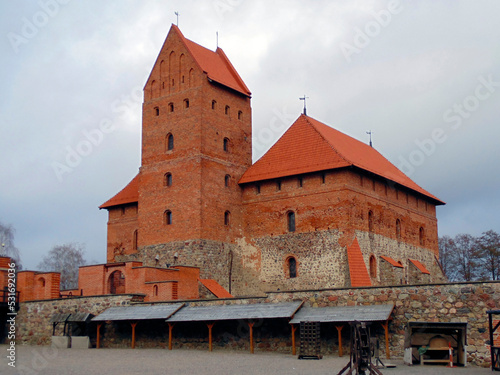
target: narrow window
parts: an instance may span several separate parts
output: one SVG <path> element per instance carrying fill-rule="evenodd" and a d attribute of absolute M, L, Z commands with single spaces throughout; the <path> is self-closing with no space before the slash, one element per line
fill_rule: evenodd
<path fill-rule="evenodd" d="M 287 221 L 288 231 L 290 232 L 294 232 L 296 229 L 295 218 L 295 214 L 293 211 L 289 211 L 287 215 Z"/>
<path fill-rule="evenodd" d="M 138 246 L 138 230 L 135 230 L 133 234 L 133 250 L 137 250 Z"/>
<path fill-rule="evenodd" d="M 225 114 L 228 115 L 230 114 L 230 108 L 227 104 L 225 107 Z"/>
<path fill-rule="evenodd" d="M 229 152 L 229 140 L 228 138 L 224 138 L 223 143 L 223 149 L 225 152 Z"/>
<path fill-rule="evenodd" d="M 165 225 L 171 225 L 172 223 L 172 212 L 170 210 L 166 210 L 164 213 L 164 219 Z"/>
<path fill-rule="evenodd" d="M 190 99 L 185 99 L 184 102 L 184 106 L 185 108 L 189 108 L 190 105 L 189 100 Z"/>
<path fill-rule="evenodd" d="M 370 210 L 368 214 L 368 220 L 369 232 L 373 232 L 373 212 Z"/>
<path fill-rule="evenodd" d="M 372 190 L 375 191 L 376 191 L 376 182 L 374 179 L 372 182 Z"/>
<path fill-rule="evenodd" d="M 276 189 L 277 191 L 281 191 L 281 181 L 277 181 L 276 185 Z"/>
<path fill-rule="evenodd" d="M 424 228 L 422 227 L 420 227 L 419 232 L 419 241 L 421 246 L 423 246 L 425 243 L 425 235 Z"/>
<path fill-rule="evenodd" d="M 296 278 L 297 276 L 297 263 L 295 258 L 294 257 L 290 257 L 288 260 L 288 264 L 289 278 Z"/>
<path fill-rule="evenodd" d="M 212 110 L 215 110 L 216 108 L 216 103 L 218 103 L 214 100 L 212 100 L 212 102 L 211 106 Z"/>
<path fill-rule="evenodd" d="M 170 133 L 169 133 L 166 138 L 166 150 L 169 151 L 173 150 L 174 148 L 174 138 L 172 134 Z"/>
<path fill-rule="evenodd" d="M 169 172 L 164 175 L 164 186 L 169 187 L 172 185 L 172 174 Z"/>
<path fill-rule="evenodd" d="M 242 120 L 242 111 L 238 111 L 238 120 Z"/>
<path fill-rule="evenodd" d="M 229 175 L 225 175 L 225 187 L 229 187 L 230 186 L 230 182 L 231 176 Z"/>
<path fill-rule="evenodd" d="M 155 107 L 154 109 L 155 111 L 155 115 L 158 116 L 159 116 L 159 107 Z"/>
<path fill-rule="evenodd" d="M 396 222 L 396 236 L 397 240 L 400 240 L 401 238 L 401 223 L 400 219 L 397 219 Z"/>
<path fill-rule="evenodd" d="M 323 173 L 321 175 L 321 183 L 324 184 L 325 184 L 326 180 L 326 175 L 327 174 Z"/>
<path fill-rule="evenodd" d="M 370 276 L 373 278 L 375 278 L 377 274 L 377 268 L 376 259 L 374 255 L 372 254 L 370 257 L 369 262 L 370 272 Z"/>
<path fill-rule="evenodd" d="M 172 80 L 172 86 L 176 85 L 175 84 L 175 80 L 173 78 Z"/>
<path fill-rule="evenodd" d="M 225 226 L 229 226 L 230 224 L 230 212 L 228 211 L 227 210 L 224 214 L 224 224 Z"/>
<path fill-rule="evenodd" d="M 257 184 L 256 187 L 256 193 L 257 195 L 261 193 L 261 188 L 260 184 Z"/>
<path fill-rule="evenodd" d="M 185 78 L 184 74 L 181 78 L 181 83 L 184 83 L 185 79 Z"/>
<path fill-rule="evenodd" d="M 155 285 L 153 287 L 153 296 L 158 296 L 158 287 L 159 286 Z"/>
<path fill-rule="evenodd" d="M 303 179 L 304 178 L 300 177 L 298 179 L 298 187 L 301 188 L 303 187 Z"/>
<path fill-rule="evenodd" d="M 169 112 L 174 112 L 174 105 L 173 103 L 169 103 L 168 106 Z"/>
<path fill-rule="evenodd" d="M 121 214 L 122 216 L 125 215 L 126 210 L 124 206 L 122 206 L 121 209 Z"/>

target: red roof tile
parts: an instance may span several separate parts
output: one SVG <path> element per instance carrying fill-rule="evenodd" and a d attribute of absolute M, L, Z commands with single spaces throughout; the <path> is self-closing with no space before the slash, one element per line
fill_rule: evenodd
<path fill-rule="evenodd" d="M 370 277 L 368 273 L 359 244 L 357 239 L 355 238 L 352 244 L 347 247 L 347 252 L 349 269 L 351 282 L 351 286 L 354 287 L 370 286 L 372 285 Z"/>
<path fill-rule="evenodd" d="M 199 279 L 200 282 L 211 292 L 218 298 L 232 298 L 233 296 L 224 288 L 214 280 L 212 279 Z"/>
<path fill-rule="evenodd" d="M 139 188 L 139 174 L 118 193 L 99 207 L 101 209 L 125 204 L 138 202 L 139 192 L 138 194 Z"/>
<path fill-rule="evenodd" d="M 251 96 L 251 93 L 231 63 L 221 48 L 219 48 L 214 52 L 192 41 L 185 38 L 180 30 L 176 25 L 172 25 L 171 30 L 177 32 L 183 42 L 200 68 L 207 74 L 208 78 L 216 82 L 239 92 L 247 96 Z"/>
<path fill-rule="evenodd" d="M 372 147 L 305 115 L 301 115 L 274 145 L 255 163 L 245 172 L 238 183 L 245 183 L 320 171 L 325 170 L 354 166 L 385 178 L 413 190 L 430 198 L 437 204 L 445 204 L 443 202 L 419 186 L 403 173 Z"/>
<path fill-rule="evenodd" d="M 402 264 L 389 257 L 385 256 L 380 256 L 380 258 L 381 258 L 389 263 L 393 266 L 395 267 L 404 268 Z"/>
<path fill-rule="evenodd" d="M 412 259 L 409 259 L 409 261 L 415 265 L 422 273 L 426 274 L 430 274 L 430 273 L 426 268 L 420 261 Z"/>

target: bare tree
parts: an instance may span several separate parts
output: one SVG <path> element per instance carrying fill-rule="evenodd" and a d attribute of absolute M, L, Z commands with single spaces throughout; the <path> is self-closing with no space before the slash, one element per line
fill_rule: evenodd
<path fill-rule="evenodd" d="M 15 229 L 10 225 L 5 225 L 0 222 L 0 255 L 9 257 L 15 262 L 18 269 L 21 269 L 21 264 L 20 253 L 18 249 L 14 243 L 14 237 Z"/>
<path fill-rule="evenodd" d="M 449 280 L 454 280 L 456 277 L 456 268 L 454 265 L 454 257 L 456 250 L 456 246 L 454 240 L 449 236 L 443 236 L 438 239 L 439 255 L 439 259 L 441 267 L 444 272 L 446 276 Z"/>
<path fill-rule="evenodd" d="M 471 281 L 479 279 L 481 272 L 480 268 L 481 262 L 481 253 L 479 244 L 477 238 L 467 234 L 460 234 L 455 237 L 454 241 L 456 246 L 456 250 L 454 256 L 454 266 L 456 267 L 457 277 L 458 280 Z"/>
<path fill-rule="evenodd" d="M 481 256 L 484 267 L 482 267 L 482 272 L 481 274 L 484 279 L 500 280 L 500 235 L 496 232 L 492 230 L 483 233 L 481 237 L 478 239 L 480 247 L 481 252 Z"/>
<path fill-rule="evenodd" d="M 62 290 L 78 288 L 78 271 L 79 267 L 88 264 L 84 258 L 85 250 L 83 245 L 70 243 L 68 244 L 59 245 L 53 247 L 46 256 L 44 256 L 38 266 L 39 270 L 50 272 L 61 272 L 61 278 L 60 289 Z"/>

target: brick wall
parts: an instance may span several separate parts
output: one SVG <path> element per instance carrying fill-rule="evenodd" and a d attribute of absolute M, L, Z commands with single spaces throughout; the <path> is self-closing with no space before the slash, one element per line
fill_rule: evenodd
<path fill-rule="evenodd" d="M 60 274 L 54 272 L 42 273 L 44 272 L 26 271 L 21 271 L 17 273 L 17 289 L 20 293 L 19 298 L 21 302 L 38 299 L 50 299 L 59 298 L 60 294 Z"/>
<path fill-rule="evenodd" d="M 108 209 L 107 240 L 107 262 L 114 262 L 116 256 L 130 254 L 137 251 L 137 241 L 135 232 L 138 228 L 137 209 L 138 211 L 137 204 L 129 204 L 116 207 L 112 207 Z"/>

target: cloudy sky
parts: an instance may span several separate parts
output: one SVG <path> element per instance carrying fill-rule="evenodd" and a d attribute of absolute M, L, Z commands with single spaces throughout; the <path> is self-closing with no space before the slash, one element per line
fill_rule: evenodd
<path fill-rule="evenodd" d="M 16 228 L 16 240 L 25 268 L 33 269 L 54 245 L 70 242 L 85 244 L 88 260 L 105 262 L 107 211 L 96 208 L 126 185 L 140 167 L 142 88 L 170 27 L 179 11 L 179 26 L 186 37 L 214 51 L 217 30 L 222 47 L 252 92 L 254 161 L 263 154 L 303 110 L 299 96 L 308 95 L 308 114 L 366 143 L 371 129 L 375 148 L 424 188 L 448 203 L 437 210 L 440 236 L 465 232 L 476 236 L 489 229 L 500 231 L 500 168 L 499 164 L 500 116 L 500 1 L 433 0 L 411 1 L 315 1 L 213 0 L 203 1 L 79 0 L 1 1 L 0 6 L 0 178 L 0 221 Z M 112 127 L 105 133 L 100 130 L 103 124 Z"/>

